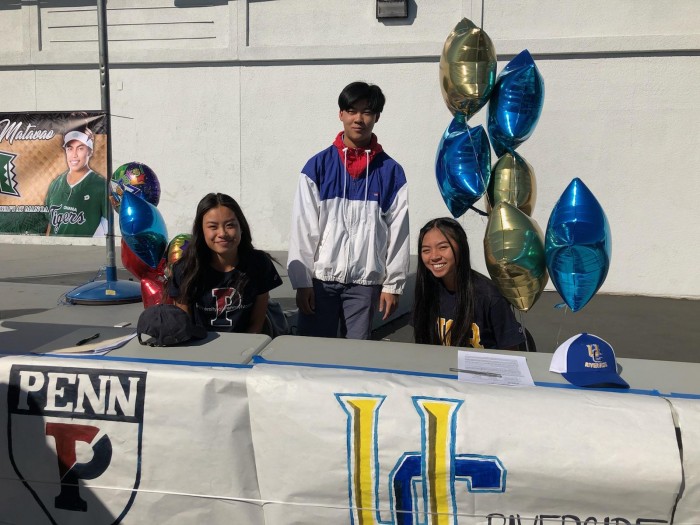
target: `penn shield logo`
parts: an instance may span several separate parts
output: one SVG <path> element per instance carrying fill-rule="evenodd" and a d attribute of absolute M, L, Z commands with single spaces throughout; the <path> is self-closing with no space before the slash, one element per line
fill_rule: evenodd
<path fill-rule="evenodd" d="M 14 160 L 18 155 L 7 152 L 0 151 L 0 194 L 19 197 L 20 195 L 17 189 L 17 185 Z"/>
<path fill-rule="evenodd" d="M 19 478 L 52 524 L 75 524 L 96 525 L 120 523 L 133 504 L 140 481 L 143 424 L 146 372 L 102 369 L 13 365 L 11 369 L 8 396 L 8 438 L 10 461 Z"/>

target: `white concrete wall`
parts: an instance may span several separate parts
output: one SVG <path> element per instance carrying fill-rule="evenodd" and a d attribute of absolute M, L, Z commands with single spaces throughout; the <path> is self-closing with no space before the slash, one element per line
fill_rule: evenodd
<path fill-rule="evenodd" d="M 160 206 L 171 236 L 189 229 L 198 198 L 210 191 L 228 192 L 239 199 L 251 224 L 256 245 L 269 250 L 286 250 L 293 194 L 299 170 L 311 155 L 328 145 L 339 130 L 336 99 L 344 84 L 360 79 L 381 85 L 387 97 L 387 106 L 375 130 L 383 147 L 405 167 L 409 182 L 413 243 L 420 226 L 431 218 L 449 214 L 435 185 L 433 163 L 440 136 L 452 117 L 441 100 L 437 66 L 444 39 L 463 15 L 480 24 L 481 0 L 410 0 L 409 20 L 377 21 L 374 0 L 249 0 L 201 2 L 197 0 L 109 0 L 113 166 L 132 160 L 144 161 L 158 173 L 163 193 Z M 580 177 L 598 198 L 609 217 L 613 237 L 613 261 L 602 292 L 700 298 L 700 279 L 693 266 L 700 256 L 697 229 L 699 193 L 692 157 L 700 142 L 700 103 L 696 94 L 700 76 L 700 3 L 696 0 L 656 1 L 486 0 L 483 24 L 499 53 L 499 72 L 514 55 L 526 48 L 533 54 L 547 86 L 544 110 L 535 134 L 517 150 L 535 167 L 539 194 L 533 216 L 544 231 L 553 205 L 572 178 Z M 65 7 L 0 8 L 0 28 L 4 36 L 0 57 L 0 111 L 100 109 L 100 99 L 95 8 L 86 0 L 75 0 Z M 486 220 L 471 213 L 462 219 L 471 240 L 473 265 L 484 271 L 482 241 Z M 5 237 L 0 242 L 27 242 L 27 238 Z M 484 123 L 484 109 L 469 124 Z M 43 238 L 32 242 L 62 242 Z"/>

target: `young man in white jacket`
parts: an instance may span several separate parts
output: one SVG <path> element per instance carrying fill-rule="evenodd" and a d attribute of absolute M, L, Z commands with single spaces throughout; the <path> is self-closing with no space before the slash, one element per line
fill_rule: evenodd
<path fill-rule="evenodd" d="M 385 320 L 394 312 L 406 282 L 409 264 L 409 232 L 407 184 L 403 168 L 383 151 L 372 131 L 383 109 L 385 98 L 380 87 L 355 81 L 344 88 L 339 97 L 339 115 L 343 128 L 332 145 L 311 158 L 302 169 L 294 201 L 287 273 L 295 290 L 299 310 L 298 334 L 322 337 L 336 337 L 339 329 L 342 336 L 354 339 L 369 339 L 372 319 L 377 306 Z"/>

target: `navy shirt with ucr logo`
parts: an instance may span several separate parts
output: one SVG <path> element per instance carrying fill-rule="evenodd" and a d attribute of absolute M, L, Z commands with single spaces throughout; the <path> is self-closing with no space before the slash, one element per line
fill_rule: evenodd
<path fill-rule="evenodd" d="M 525 340 L 522 328 L 517 321 L 509 304 L 491 280 L 477 272 L 472 270 L 474 297 L 474 318 L 472 322 L 469 344 L 472 348 L 505 349 L 517 346 Z M 451 327 L 455 317 L 456 300 L 454 294 L 449 292 L 440 281 L 440 305 L 438 322 L 438 332 L 443 345 L 450 345 L 448 332 Z"/>
<path fill-rule="evenodd" d="M 245 260 L 241 261 L 235 269 L 227 272 L 221 272 L 208 267 L 201 282 L 197 284 L 196 301 L 188 306 L 193 320 L 197 325 L 206 327 L 209 331 L 245 332 L 249 325 L 253 305 L 257 297 L 281 285 L 282 281 L 271 260 L 265 252 L 254 250 Z M 169 295 L 176 300 L 180 294 L 180 285 L 182 281 L 182 265 L 176 263 L 173 268 L 173 275 L 168 288 Z"/>

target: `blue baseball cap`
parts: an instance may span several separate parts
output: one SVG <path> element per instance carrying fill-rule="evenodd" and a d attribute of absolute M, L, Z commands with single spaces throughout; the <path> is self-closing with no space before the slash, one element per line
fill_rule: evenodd
<path fill-rule="evenodd" d="M 565 379 L 574 385 L 584 387 L 615 388 L 629 388 L 629 384 L 621 378 L 618 373 L 615 355 L 612 346 L 604 340 L 592 334 L 582 333 L 570 338 L 559 346 L 554 353 L 550 365 L 550 372 L 561 373 Z"/>

